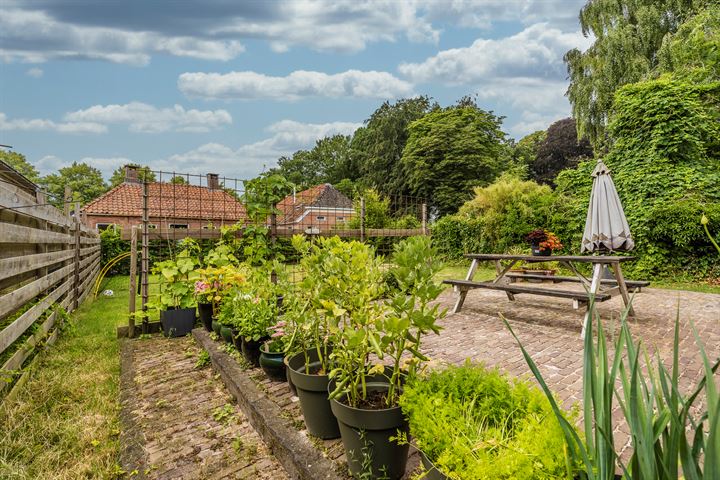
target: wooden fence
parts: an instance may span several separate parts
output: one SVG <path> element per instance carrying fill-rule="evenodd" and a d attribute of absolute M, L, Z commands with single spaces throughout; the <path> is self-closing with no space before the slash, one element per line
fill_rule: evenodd
<path fill-rule="evenodd" d="M 55 343 L 62 318 L 55 306 L 69 312 L 77 308 L 89 293 L 101 264 L 100 239 L 96 232 L 82 225 L 78 218 L 67 215 L 45 202 L 44 196 L 6 176 L 0 178 L 0 360 L 0 399 L 26 380 L 28 367 L 34 360 L 34 354 L 42 346 Z"/>

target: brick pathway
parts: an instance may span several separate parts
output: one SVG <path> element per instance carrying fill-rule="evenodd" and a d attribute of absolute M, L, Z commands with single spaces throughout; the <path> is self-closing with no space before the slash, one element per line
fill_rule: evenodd
<path fill-rule="evenodd" d="M 582 311 L 572 309 L 570 301 L 547 297 L 527 295 L 518 295 L 515 302 L 510 302 L 504 292 L 478 289 L 470 292 L 460 313 L 450 314 L 440 322 L 444 328 L 439 336 L 431 335 L 424 340 L 423 349 L 435 362 L 459 364 L 468 359 L 498 367 L 514 376 L 529 376 L 530 372 L 519 348 L 500 318 L 501 313 L 507 320 L 538 366 L 549 386 L 567 406 L 582 400 L 582 370 L 583 344 L 580 338 Z M 680 344 L 681 388 L 685 393 L 702 378 L 702 364 L 688 320 L 692 320 L 710 358 L 717 358 L 720 353 L 720 295 L 653 289 L 645 289 L 635 296 L 633 303 L 638 318 L 629 324 L 633 336 L 641 340 L 651 353 L 657 351 L 665 364 L 669 365 L 672 355 L 674 321 L 680 305 Z M 607 329 L 614 330 L 623 308 L 621 297 L 616 297 L 599 305 L 599 312 Z M 629 439 L 625 425 L 615 431 L 617 447 L 627 450 Z M 449 289 L 441 297 L 441 302 L 451 310 L 455 298 Z M 616 415 L 621 415 L 616 402 Z M 543 288 L 553 288 L 549 283 Z"/>
<path fill-rule="evenodd" d="M 131 478 L 166 479 L 265 479 L 282 480 L 288 477 L 247 421 L 209 365 L 199 369 L 195 367 L 200 350 L 192 338 L 166 339 L 158 335 L 149 339 L 126 341 L 123 346 L 121 390 L 123 431 L 120 438 L 123 448 L 121 464 L 128 473 L 135 473 Z"/>

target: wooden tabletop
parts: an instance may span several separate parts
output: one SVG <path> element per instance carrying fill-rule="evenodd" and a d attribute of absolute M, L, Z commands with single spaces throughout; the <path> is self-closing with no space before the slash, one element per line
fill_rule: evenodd
<path fill-rule="evenodd" d="M 606 255 L 569 256 L 559 255 L 544 256 L 522 255 L 499 254 L 466 254 L 465 257 L 480 260 L 519 260 L 531 263 L 534 262 L 560 261 L 574 262 L 595 263 L 614 263 L 635 260 L 636 257 L 632 256 Z"/>

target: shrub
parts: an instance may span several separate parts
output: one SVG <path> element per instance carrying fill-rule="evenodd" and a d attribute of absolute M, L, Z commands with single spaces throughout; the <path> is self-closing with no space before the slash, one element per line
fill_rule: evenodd
<path fill-rule="evenodd" d="M 400 401 L 402 407 L 409 420 L 411 434 L 417 445 L 440 470 L 451 479 L 483 478 L 488 480 L 514 478 L 531 479 L 570 478 L 565 457 L 563 432 L 548 401 L 540 390 L 526 382 L 506 377 L 496 369 L 488 370 L 479 365 L 467 363 L 463 366 L 453 366 L 425 377 L 410 378 Z"/>
<path fill-rule="evenodd" d="M 563 210 L 551 188 L 531 181 L 524 181 L 509 175 L 503 175 L 494 183 L 486 187 L 475 189 L 475 197 L 462 206 L 457 215 L 445 217 L 434 224 L 432 230 L 439 251 L 450 258 L 459 258 L 463 253 L 494 252 L 503 252 L 514 246 L 526 244 L 525 236 L 533 229 L 550 225 L 552 216 Z"/>

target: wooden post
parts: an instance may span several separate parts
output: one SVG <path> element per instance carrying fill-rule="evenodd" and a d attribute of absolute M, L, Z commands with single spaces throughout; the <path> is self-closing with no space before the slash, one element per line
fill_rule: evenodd
<path fill-rule="evenodd" d="M 77 309 L 79 304 L 79 298 L 80 294 L 79 290 L 80 282 L 80 249 L 81 245 L 80 240 L 80 232 L 81 234 L 79 218 L 79 203 L 76 201 L 74 208 L 75 245 L 74 266 L 73 296 L 72 307 L 73 310 Z"/>
<path fill-rule="evenodd" d="M 428 204 L 424 203 L 421 206 L 421 213 L 422 231 L 423 235 L 427 235 L 427 205 Z"/>
<path fill-rule="evenodd" d="M 63 211 L 65 216 L 69 216 L 70 210 L 70 203 L 72 199 L 72 192 L 69 186 L 66 185 L 64 188 L 63 203 Z"/>
<path fill-rule="evenodd" d="M 365 240 L 365 222 L 366 210 L 365 201 L 364 197 L 360 197 L 360 240 L 364 242 Z"/>
<path fill-rule="evenodd" d="M 149 247 L 148 234 L 149 218 L 148 195 L 148 182 L 143 180 L 143 188 L 142 233 L 141 273 L 141 307 L 143 312 L 147 312 L 147 305 L 149 293 L 149 277 Z M 142 333 L 148 334 L 148 318 L 143 316 Z"/>
<path fill-rule="evenodd" d="M 136 289 L 137 287 L 136 283 L 137 275 L 137 226 L 133 225 L 131 228 L 131 243 L 130 270 L 129 293 L 129 309 L 128 332 L 128 337 L 133 339 L 135 328 L 135 319 L 134 315 L 136 308 L 136 297 L 137 293 Z"/>
<path fill-rule="evenodd" d="M 274 256 L 277 249 L 275 249 L 276 245 L 277 233 L 277 213 L 273 212 L 270 217 L 270 224 L 271 246 L 271 251 Z M 271 274 L 271 281 L 273 284 L 277 284 L 277 273 L 273 267 Z"/>
<path fill-rule="evenodd" d="M 37 204 L 42 205 L 46 204 L 46 196 L 44 192 L 37 190 L 36 193 L 36 200 Z M 48 243 L 38 243 L 35 250 L 39 253 L 48 253 Z M 46 276 L 49 272 L 48 268 L 45 267 L 38 270 L 37 277 L 35 278 L 41 278 Z M 48 222 L 45 220 L 38 220 L 38 228 L 47 231 L 48 229 Z"/>

